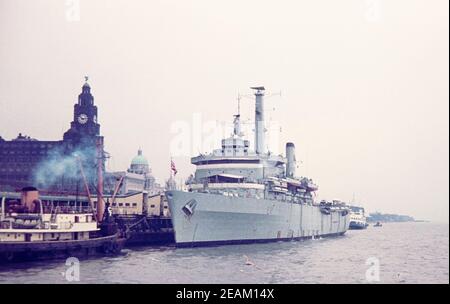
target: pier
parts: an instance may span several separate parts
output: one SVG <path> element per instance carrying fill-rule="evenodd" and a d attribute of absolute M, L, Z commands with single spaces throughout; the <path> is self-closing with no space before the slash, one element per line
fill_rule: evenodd
<path fill-rule="evenodd" d="M 139 215 L 117 215 L 114 217 L 120 229 L 124 234 L 126 238 L 126 246 L 145 245 L 174 245 L 175 239 L 171 219 L 170 217 L 163 217 Z"/>

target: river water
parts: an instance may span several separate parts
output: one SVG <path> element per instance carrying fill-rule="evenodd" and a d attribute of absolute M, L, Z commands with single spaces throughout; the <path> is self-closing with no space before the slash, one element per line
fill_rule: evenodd
<path fill-rule="evenodd" d="M 168 247 L 137 247 L 125 250 L 122 255 L 115 257 L 80 259 L 79 272 L 73 270 L 73 264 L 66 266 L 66 260 L 43 261 L 0 265 L 0 283 L 188 283 L 445 283 L 449 284 L 449 225 L 432 223 L 385 223 L 382 228 L 370 227 L 365 230 L 351 230 L 341 237 L 302 241 L 241 245 L 231 245 L 215 247 L 179 249 Z"/>

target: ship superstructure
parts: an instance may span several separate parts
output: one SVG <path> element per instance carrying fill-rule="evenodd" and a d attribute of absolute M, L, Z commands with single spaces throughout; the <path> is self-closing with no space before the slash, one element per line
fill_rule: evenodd
<path fill-rule="evenodd" d="M 200 155 L 191 159 L 192 164 L 196 165 L 196 172 L 187 180 L 188 192 L 178 191 L 166 191 L 175 232 L 175 238 L 178 245 L 258 241 L 267 240 L 308 238 L 316 236 L 343 234 L 348 228 L 348 210 L 343 203 L 314 204 L 314 194 L 319 188 L 309 177 L 297 177 L 296 170 L 295 144 L 286 143 L 286 156 L 275 155 L 267 151 L 265 143 L 264 97 L 265 87 L 251 87 L 255 92 L 255 148 L 251 151 L 249 141 L 243 138 L 241 128 L 240 113 L 234 116 L 233 135 L 222 140 L 220 148 L 207 155 Z"/>

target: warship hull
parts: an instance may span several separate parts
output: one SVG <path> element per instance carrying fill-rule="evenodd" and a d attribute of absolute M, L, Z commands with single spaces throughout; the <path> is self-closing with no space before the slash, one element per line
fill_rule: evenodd
<path fill-rule="evenodd" d="M 166 191 L 174 229 L 176 246 L 181 247 L 244 243 L 264 242 L 309 239 L 319 237 L 343 235 L 349 229 L 349 216 L 347 212 L 333 211 L 328 214 L 322 212 L 319 206 L 293 203 L 283 201 L 238 197 L 204 193 L 175 191 Z"/>

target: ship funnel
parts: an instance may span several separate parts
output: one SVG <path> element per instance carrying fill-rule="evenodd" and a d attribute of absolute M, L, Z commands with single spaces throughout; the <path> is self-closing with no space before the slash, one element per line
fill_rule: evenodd
<path fill-rule="evenodd" d="M 286 176 L 291 178 L 295 177 L 296 162 L 295 153 L 295 145 L 292 143 L 290 142 L 286 144 L 286 156 L 287 160 L 286 169 Z"/>
<path fill-rule="evenodd" d="M 35 201 L 39 201 L 39 192 L 37 188 L 33 187 L 25 187 L 21 189 L 21 204 L 22 206 L 27 208 L 27 210 L 33 210 Z"/>
<path fill-rule="evenodd" d="M 264 110 L 264 94 L 265 88 L 261 86 L 262 87 L 251 87 L 251 89 L 256 90 L 255 95 L 255 152 L 258 154 L 263 154 L 265 151 L 265 135 Z"/>

